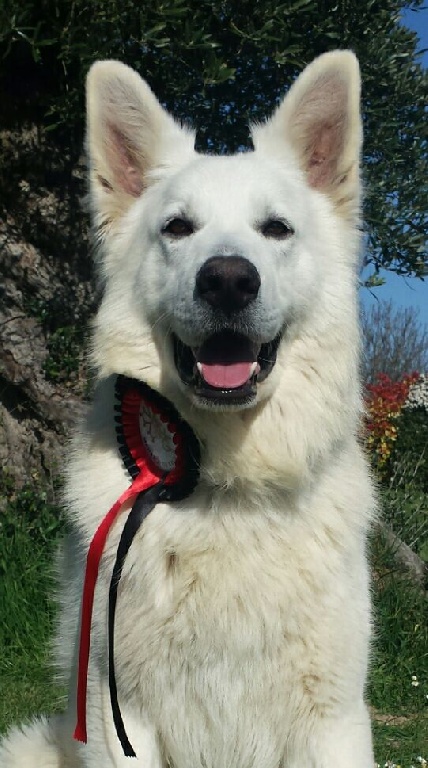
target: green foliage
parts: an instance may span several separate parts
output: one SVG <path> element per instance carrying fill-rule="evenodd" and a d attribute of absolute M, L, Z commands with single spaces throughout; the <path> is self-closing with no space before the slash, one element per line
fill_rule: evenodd
<path fill-rule="evenodd" d="M 73 326 L 66 326 L 53 332 L 48 341 L 48 355 L 44 362 L 43 368 L 47 379 L 54 382 L 64 382 L 69 380 L 72 375 L 78 372 L 83 340 L 80 328 Z"/>
<path fill-rule="evenodd" d="M 63 530 L 63 521 L 62 514 L 55 498 L 57 492 L 55 488 L 39 487 L 36 481 L 34 485 L 26 485 L 18 490 L 14 490 L 14 482 L 7 471 L 3 469 L 0 476 L 0 492 L 2 499 L 7 502 L 1 514 L 1 525 L 2 537 L 10 555 L 14 554 L 15 550 L 20 550 L 21 539 L 29 539 L 36 546 L 40 546 L 52 551 L 52 542 Z M 8 557 L 0 560 L 0 573 L 4 575 L 8 569 Z"/>
<path fill-rule="evenodd" d="M 89 65 L 98 58 L 117 58 L 135 67 L 176 115 L 185 121 L 191 117 L 202 128 L 197 139 L 200 149 L 230 151 L 248 146 L 247 121 L 263 120 L 302 67 L 319 53 L 338 47 L 355 49 L 362 64 L 365 135 L 366 200 L 365 217 L 369 260 L 375 272 L 382 266 L 402 274 L 422 275 L 426 270 L 425 240 L 426 184 L 426 124 L 424 112 L 427 78 L 415 56 L 416 35 L 400 24 L 401 9 L 420 6 L 422 1 L 398 0 L 344 0 L 292 0 L 282 3 L 266 0 L 257 3 L 238 0 L 167 0 L 143 4 L 130 0 L 40 0 L 4 0 L 0 28 L 0 94 L 3 106 L 2 117 L 3 125 L 20 125 L 26 120 L 48 122 L 65 144 L 66 154 L 78 155 L 82 140 L 84 79 Z"/>
<path fill-rule="evenodd" d="M 383 482 L 382 495 L 384 510 L 384 518 L 394 532 L 420 557 L 428 563 L 428 412 L 424 407 L 403 409 L 399 417 L 397 437 L 388 464 L 388 473 Z"/>
<path fill-rule="evenodd" d="M 416 554 L 428 564 L 428 530 L 427 495 L 412 483 L 410 472 L 414 470 L 402 460 L 397 467 L 396 473 L 393 477 L 389 486 L 381 488 L 381 502 L 383 513 L 383 519 L 399 539 L 406 543 Z"/>
<path fill-rule="evenodd" d="M 55 697 L 51 683 L 52 673 L 49 667 L 49 645 L 56 608 L 47 594 L 53 590 L 53 557 L 59 536 L 64 528 L 63 520 L 52 490 L 38 487 L 37 483 L 14 492 L 10 476 L 4 470 L 0 478 L 1 495 L 5 503 L 0 513 L 0 636 L 0 730 L 17 718 L 28 717 L 36 712 L 49 711 L 55 706 Z"/>
<path fill-rule="evenodd" d="M 369 384 L 366 389 L 367 431 L 366 444 L 380 488 L 383 514 L 383 518 L 395 534 L 411 548 L 421 558 L 428 562 L 428 525 L 427 504 L 428 482 L 428 411 L 425 404 L 426 376 L 415 374 L 394 382 L 385 375 L 379 376 L 378 384 Z"/>
<path fill-rule="evenodd" d="M 27 312 L 38 319 L 47 337 L 48 354 L 42 366 L 47 379 L 55 383 L 66 383 L 78 374 L 87 331 L 86 323 L 83 318 L 77 324 L 72 314 L 73 310 L 72 303 L 59 302 L 56 296 L 47 301 L 32 296 L 26 298 L 24 305 Z"/>
<path fill-rule="evenodd" d="M 399 473 L 406 476 L 414 489 L 419 490 L 426 494 L 428 493 L 428 411 L 423 407 L 408 409 L 403 409 L 400 415 L 397 437 L 391 458 L 394 467 L 398 468 L 405 463 L 407 471 Z"/>
<path fill-rule="evenodd" d="M 375 758 L 378 766 L 389 768 L 426 768 L 419 758 L 428 754 L 428 718 L 422 714 L 417 715 L 397 717 L 387 714 L 383 716 L 378 714 L 373 723 L 373 731 L 375 750 Z"/>
<path fill-rule="evenodd" d="M 428 690 L 428 626 L 426 620 L 426 593 L 419 585 L 415 585 L 398 571 L 394 552 L 379 533 L 372 541 L 372 556 L 375 574 L 373 599 L 374 597 L 375 640 L 373 648 L 369 694 L 370 701 L 375 708 L 388 712 L 397 714 L 423 711 Z"/>

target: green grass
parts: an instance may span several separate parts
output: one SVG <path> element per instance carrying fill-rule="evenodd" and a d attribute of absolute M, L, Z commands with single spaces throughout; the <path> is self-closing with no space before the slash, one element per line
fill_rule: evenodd
<path fill-rule="evenodd" d="M 376 761 L 382 766 L 388 761 L 404 768 L 420 764 L 415 760 L 420 756 L 428 760 L 428 648 L 427 595 L 421 588 L 416 586 L 398 569 L 392 550 L 378 534 L 372 541 L 372 557 L 374 569 L 374 586 L 373 590 L 375 629 L 375 638 L 368 695 L 373 711 Z"/>
<path fill-rule="evenodd" d="M 37 714 L 49 714 L 63 707 L 65 700 L 65 694 L 63 690 L 55 686 L 48 665 L 41 660 L 40 666 L 33 658 L 27 667 L 27 657 L 16 656 L 14 671 L 5 674 L 1 671 L 0 696 L 0 732 L 5 731 L 10 724 L 22 722 Z"/>
<path fill-rule="evenodd" d="M 425 492 L 411 484 L 403 485 L 397 487 L 393 485 L 387 489 L 383 489 L 381 497 L 383 506 L 387 511 L 384 518 L 396 535 L 410 546 L 413 551 L 428 564 L 428 531 L 427 496 Z"/>
<path fill-rule="evenodd" d="M 48 713 L 58 708 L 64 700 L 64 691 L 55 686 L 48 653 L 55 617 L 55 606 L 48 596 L 53 590 L 53 563 L 55 550 L 64 525 L 51 494 L 29 487 L 15 494 L 9 490 L 6 477 L 3 483 L 8 503 L 0 518 L 0 731 L 36 713 Z M 420 766 L 417 757 L 428 758 L 428 629 L 426 619 L 427 600 L 424 592 L 398 571 L 393 555 L 381 538 L 377 535 L 371 544 L 374 576 L 375 639 L 368 695 L 372 709 L 376 762 L 383 767 L 387 762 L 407 768 Z"/>
<path fill-rule="evenodd" d="M 50 666 L 49 651 L 49 641 L 52 633 L 56 607 L 48 595 L 53 593 L 53 563 L 58 537 L 63 529 L 63 522 L 57 508 L 51 501 L 47 492 L 27 487 L 14 495 L 9 489 L 7 476 L 3 476 L 1 485 L 8 502 L 5 510 L 0 513 L 0 729 L 4 730 L 10 723 L 26 718 L 37 712 L 50 712 L 56 705 L 61 692 L 53 687 L 53 671 Z"/>
<path fill-rule="evenodd" d="M 398 570 L 392 551 L 378 534 L 372 543 L 372 556 L 374 567 L 374 584 L 373 597 L 374 601 L 375 639 L 372 666 L 370 692 L 370 700 L 374 707 L 380 708 L 386 705 L 396 714 L 411 713 L 418 711 L 428 691 L 428 647 L 427 594 L 420 586 L 415 586 L 406 575 Z M 412 680 L 413 675 L 417 677 L 417 681 Z"/>
<path fill-rule="evenodd" d="M 408 720 L 390 717 L 383 721 L 373 720 L 373 731 L 375 747 L 376 761 L 382 768 L 387 762 L 405 768 L 409 768 L 413 765 L 420 768 L 421 764 L 417 757 L 426 758 L 428 751 L 428 720 L 423 714 Z"/>

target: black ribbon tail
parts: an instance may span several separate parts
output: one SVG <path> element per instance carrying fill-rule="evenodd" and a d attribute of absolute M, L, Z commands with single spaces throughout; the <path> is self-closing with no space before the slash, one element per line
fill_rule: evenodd
<path fill-rule="evenodd" d="M 125 559 L 134 538 L 144 520 L 160 500 L 165 485 L 160 481 L 150 488 L 139 493 L 129 513 L 123 529 L 117 551 L 116 559 L 112 574 L 109 591 L 108 622 L 108 645 L 109 683 L 110 697 L 114 723 L 125 757 L 137 757 L 127 736 L 124 725 L 118 701 L 114 662 L 114 627 L 118 588 Z"/>

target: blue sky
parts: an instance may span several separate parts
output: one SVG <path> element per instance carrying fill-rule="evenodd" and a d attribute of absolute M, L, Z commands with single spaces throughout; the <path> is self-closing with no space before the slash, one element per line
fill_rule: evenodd
<path fill-rule="evenodd" d="M 361 289 L 361 299 L 364 306 L 369 306 L 379 298 L 393 301 L 399 306 L 413 306 L 419 308 L 421 322 L 422 321 L 428 325 L 428 277 L 424 281 L 400 277 L 385 271 L 382 276 L 386 278 L 386 284 L 375 289 L 371 293 L 366 289 Z M 406 9 L 403 13 L 403 24 L 418 33 L 419 40 L 419 50 L 428 49 L 428 7 L 426 6 L 423 10 L 413 11 Z M 424 52 L 419 60 L 428 67 L 428 52 Z"/>

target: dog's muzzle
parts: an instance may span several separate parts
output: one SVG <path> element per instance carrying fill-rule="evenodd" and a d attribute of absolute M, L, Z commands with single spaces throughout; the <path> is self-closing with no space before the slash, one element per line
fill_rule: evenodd
<path fill-rule="evenodd" d="M 196 277 L 194 299 L 206 309 L 215 320 L 218 331 L 209 333 L 202 343 L 195 347 L 187 346 L 173 333 L 174 360 L 180 378 L 188 386 L 201 405 L 246 407 L 256 398 L 257 384 L 264 381 L 275 365 L 280 334 L 268 343 L 256 343 L 250 336 L 236 330 L 248 326 L 245 317 L 248 313 L 249 305 L 257 299 L 261 283 L 260 276 L 256 268 L 249 260 L 238 255 L 218 255 L 208 259 L 202 266 Z"/>

